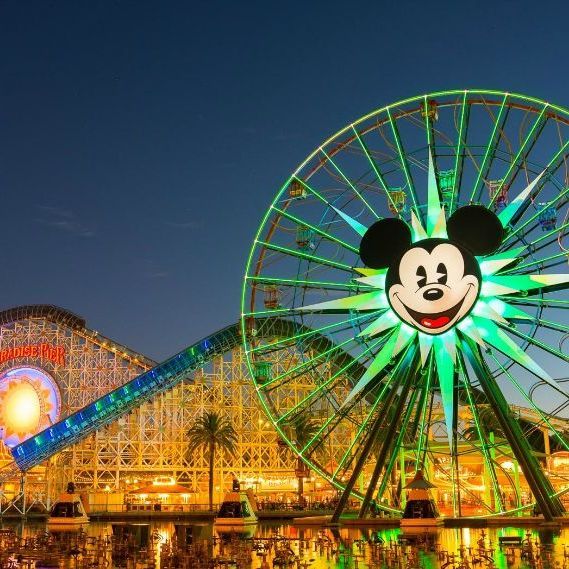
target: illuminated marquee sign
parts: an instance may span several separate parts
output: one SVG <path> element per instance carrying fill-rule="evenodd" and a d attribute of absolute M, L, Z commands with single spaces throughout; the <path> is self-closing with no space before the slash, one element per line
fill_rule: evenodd
<path fill-rule="evenodd" d="M 50 361 L 57 365 L 64 365 L 65 361 L 65 348 L 61 346 L 51 345 L 47 343 L 42 343 L 40 344 L 28 345 L 5 349 L 0 351 L 0 364 L 16 359 L 31 357 L 38 357 L 42 359 Z"/>
<path fill-rule="evenodd" d="M 55 381 L 43 370 L 34 367 L 27 366 L 11 369 L 0 375 L 0 435 L 6 445 L 11 448 L 41 430 L 58 421 L 60 412 L 60 393 Z"/>

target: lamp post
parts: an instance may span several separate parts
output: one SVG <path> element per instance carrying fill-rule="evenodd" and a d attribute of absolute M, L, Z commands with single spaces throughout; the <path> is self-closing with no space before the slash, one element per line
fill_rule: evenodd
<path fill-rule="evenodd" d="M 104 489 L 106 497 L 105 504 L 105 510 L 108 514 L 109 508 L 109 496 L 111 489 L 109 485 L 107 484 Z"/>

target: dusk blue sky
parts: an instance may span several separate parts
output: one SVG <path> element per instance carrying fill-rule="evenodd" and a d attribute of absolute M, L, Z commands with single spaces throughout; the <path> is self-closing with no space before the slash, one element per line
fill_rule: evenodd
<path fill-rule="evenodd" d="M 238 318 L 244 266 L 257 225 L 279 186 L 302 159 L 326 137 L 359 116 L 398 99 L 447 88 L 479 87 L 521 92 L 568 106 L 567 29 L 569 10 L 567 2 L 188 2 L 56 1 L 0 2 L 0 180 L 3 222 L 1 307 L 38 303 L 56 303 L 85 317 L 90 327 L 153 358 L 161 359 Z"/>

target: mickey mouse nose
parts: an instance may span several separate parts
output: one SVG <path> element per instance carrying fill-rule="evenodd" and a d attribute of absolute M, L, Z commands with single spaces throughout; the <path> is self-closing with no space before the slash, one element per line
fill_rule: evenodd
<path fill-rule="evenodd" d="M 443 292 L 440 289 L 436 288 L 431 288 L 423 292 L 423 296 L 425 300 L 430 301 L 435 301 L 439 299 L 443 296 Z"/>

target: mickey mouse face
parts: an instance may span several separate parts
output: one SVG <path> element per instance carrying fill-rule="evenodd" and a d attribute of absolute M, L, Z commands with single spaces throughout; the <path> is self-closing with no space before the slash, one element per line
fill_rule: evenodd
<path fill-rule="evenodd" d="M 436 239 L 427 239 L 416 244 L 405 252 L 398 263 L 388 270 L 386 285 L 390 305 L 402 320 L 424 332 L 438 334 L 447 330 L 469 313 L 477 299 L 480 287 L 480 272 L 474 257 L 466 250 L 446 240 Z"/>
<path fill-rule="evenodd" d="M 447 223 L 448 239 L 427 239 L 411 244 L 411 232 L 407 224 L 397 219 L 385 219 L 377 222 L 365 233 L 360 246 L 360 256 L 366 265 L 373 268 L 388 268 L 386 279 L 386 291 L 390 305 L 400 319 L 421 331 L 430 334 L 440 334 L 450 329 L 469 313 L 477 300 L 480 289 L 481 278 L 480 269 L 474 255 L 485 255 L 494 251 L 502 241 L 503 229 L 497 217 L 490 211 L 480 206 L 466 206 L 456 211 Z"/>

